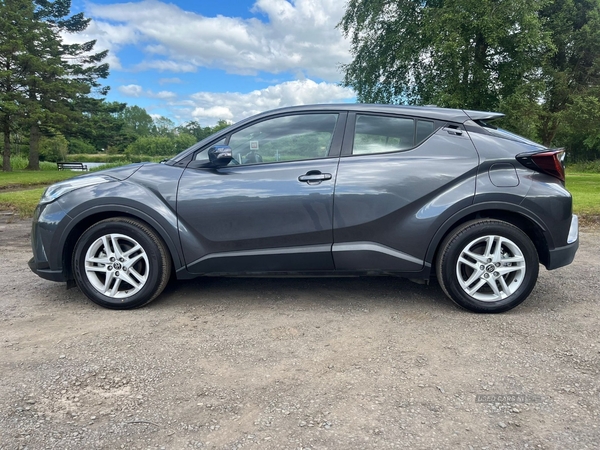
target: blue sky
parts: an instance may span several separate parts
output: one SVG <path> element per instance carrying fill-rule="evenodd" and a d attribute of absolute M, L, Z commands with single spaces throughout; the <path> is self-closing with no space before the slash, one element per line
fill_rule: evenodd
<path fill-rule="evenodd" d="M 354 92 L 338 85 L 342 77 L 338 66 L 350 61 L 349 44 L 335 27 L 342 17 L 345 0 L 232 0 L 210 1 L 175 0 L 171 1 L 145 0 L 122 2 L 112 0 L 72 1 L 72 13 L 83 11 L 93 21 L 82 35 L 64 36 L 67 41 L 97 40 L 96 50 L 108 49 L 111 74 L 106 83 L 112 87 L 108 99 L 141 106 L 154 116 L 164 115 L 179 124 L 194 119 L 205 125 L 211 125 L 221 118 L 234 122 L 253 114 L 278 107 L 299 104 L 354 101 Z"/>

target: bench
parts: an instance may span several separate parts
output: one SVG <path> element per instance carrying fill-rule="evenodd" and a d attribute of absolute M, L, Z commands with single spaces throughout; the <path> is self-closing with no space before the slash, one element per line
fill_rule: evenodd
<path fill-rule="evenodd" d="M 82 164 L 84 163 L 78 162 L 57 162 L 57 166 L 58 170 L 74 170 L 87 171 L 88 169 L 87 165 Z"/>

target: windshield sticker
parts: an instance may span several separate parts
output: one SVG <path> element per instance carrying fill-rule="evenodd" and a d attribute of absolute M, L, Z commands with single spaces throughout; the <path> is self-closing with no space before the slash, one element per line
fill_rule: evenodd
<path fill-rule="evenodd" d="M 259 150 L 259 142 L 257 141 L 250 141 L 250 150 Z"/>

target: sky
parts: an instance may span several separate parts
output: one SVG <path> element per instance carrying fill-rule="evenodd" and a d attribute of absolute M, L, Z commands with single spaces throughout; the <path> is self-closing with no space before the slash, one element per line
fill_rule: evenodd
<path fill-rule="evenodd" d="M 111 87 L 108 100 L 144 107 L 153 117 L 166 116 L 179 125 L 194 119 L 204 126 L 213 125 L 220 119 L 235 122 L 251 115 L 279 107 L 301 104 L 343 102 L 355 102 L 355 94 L 351 89 L 340 86 L 342 76 L 339 66 L 350 61 L 349 43 L 335 27 L 342 17 L 346 2 L 342 0 L 139 0 L 127 2 L 108 0 L 73 0 L 71 13 L 84 12 L 92 21 L 83 34 L 63 36 L 66 42 L 80 42 L 97 39 L 95 50 L 109 49 L 110 77 L 104 82 Z"/>

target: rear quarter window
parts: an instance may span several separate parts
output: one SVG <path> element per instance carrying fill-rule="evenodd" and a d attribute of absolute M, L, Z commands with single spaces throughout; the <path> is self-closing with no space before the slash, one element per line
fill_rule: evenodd
<path fill-rule="evenodd" d="M 370 115 L 357 115 L 352 153 L 354 155 L 374 154 L 406 150 L 410 149 L 418 145 L 430 136 L 435 130 L 435 125 L 434 121 L 408 118 Z"/>

